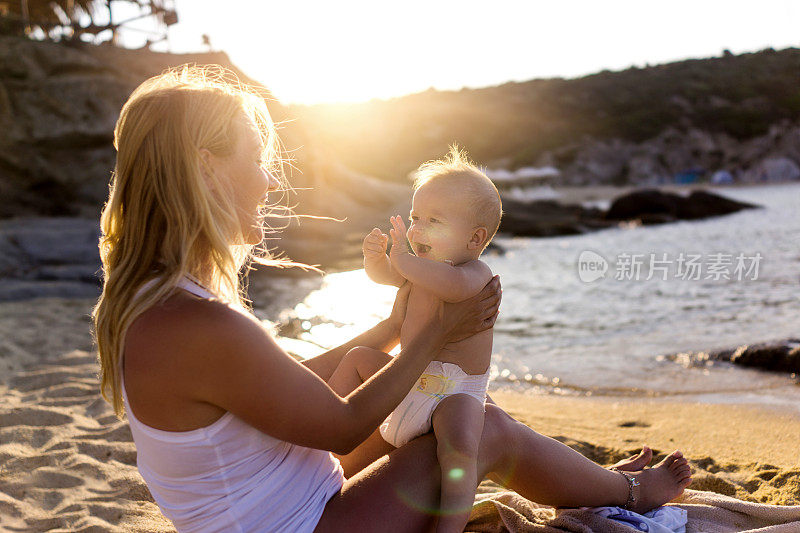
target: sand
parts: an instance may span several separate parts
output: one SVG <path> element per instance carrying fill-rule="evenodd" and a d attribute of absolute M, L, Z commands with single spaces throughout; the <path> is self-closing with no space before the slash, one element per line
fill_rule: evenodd
<path fill-rule="evenodd" d="M 135 466 L 136 452 L 127 423 L 118 420 L 98 393 L 97 366 L 88 331 L 90 301 L 53 299 L 0 304 L 0 531 L 174 531 L 170 523 L 160 514 Z M 713 405 L 655 400 L 537 396 L 507 391 L 494 391 L 493 398 L 516 417 L 541 432 L 558 438 L 595 460 L 607 465 L 647 444 L 662 454 L 681 448 L 695 469 L 694 488 L 723 493 L 747 500 L 800 506 L 800 418 L 799 414 L 743 405 Z"/>

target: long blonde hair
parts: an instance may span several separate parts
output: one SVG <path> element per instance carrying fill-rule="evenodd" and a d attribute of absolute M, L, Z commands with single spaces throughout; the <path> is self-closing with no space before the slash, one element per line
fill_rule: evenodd
<path fill-rule="evenodd" d="M 206 280 L 210 290 L 229 304 L 249 309 L 246 293 L 246 275 L 239 275 L 242 267 L 251 263 L 286 266 L 293 263 L 271 258 L 266 249 L 247 244 L 234 199 L 234 185 L 217 178 L 199 154 L 203 148 L 220 157 L 232 154 L 238 140 L 237 124 L 244 116 L 259 129 L 264 151 L 263 158 L 284 184 L 280 144 L 263 98 L 254 89 L 241 85 L 232 73 L 220 67 L 196 67 L 186 65 L 149 79 L 135 90 L 124 105 L 114 131 L 114 140 L 117 156 L 108 199 L 101 216 L 101 236 L 99 245 L 104 277 L 103 291 L 92 313 L 95 340 L 101 367 L 101 393 L 121 419 L 124 411 L 120 385 L 125 334 L 133 321 L 147 309 L 167 297 L 186 274 Z M 137 295 L 147 281 L 149 285 Z"/>

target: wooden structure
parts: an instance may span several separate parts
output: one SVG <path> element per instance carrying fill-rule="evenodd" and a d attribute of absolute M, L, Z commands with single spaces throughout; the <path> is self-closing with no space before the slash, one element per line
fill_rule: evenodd
<path fill-rule="evenodd" d="M 132 22 L 150 19 L 153 23 L 153 31 L 147 30 L 148 36 L 146 46 L 167 38 L 168 28 L 179 21 L 173 0 L 0 0 L 0 33 L 32 36 L 39 30 L 47 38 L 55 40 L 72 40 L 79 39 L 84 35 L 93 35 L 96 43 L 100 33 L 108 32 L 109 38 L 102 40 L 115 42 L 119 31 L 127 29 L 135 30 L 129 26 Z M 112 3 L 118 5 L 124 3 L 138 7 L 139 13 L 123 20 L 114 20 Z M 96 19 L 102 18 L 101 14 L 107 14 L 107 22 L 96 23 Z"/>

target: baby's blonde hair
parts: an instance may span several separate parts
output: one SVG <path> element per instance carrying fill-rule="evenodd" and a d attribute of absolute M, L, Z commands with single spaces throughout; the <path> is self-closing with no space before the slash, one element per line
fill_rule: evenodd
<path fill-rule="evenodd" d="M 483 250 L 491 242 L 499 227 L 502 214 L 502 203 L 498 190 L 492 181 L 471 161 L 466 153 L 455 144 L 450 147 L 448 154 L 444 158 L 423 163 L 413 174 L 414 183 L 413 188 L 415 192 L 426 184 L 441 183 L 457 186 L 460 195 L 466 195 L 469 207 L 468 212 L 475 227 L 485 227 L 487 231 L 487 238 L 483 246 Z"/>
<path fill-rule="evenodd" d="M 255 89 L 242 85 L 231 72 L 219 66 L 201 67 L 186 65 L 148 79 L 133 92 L 123 107 L 114 131 L 114 144 L 117 156 L 108 199 L 101 216 L 101 236 L 99 245 L 104 277 L 102 294 L 92 313 L 95 340 L 101 367 L 101 392 L 120 418 L 123 413 L 120 384 L 122 356 L 127 329 L 140 314 L 169 295 L 185 275 L 202 276 L 209 284 L 208 288 L 227 303 L 247 309 L 245 275 L 240 280 L 240 269 L 252 262 L 269 265 L 288 265 L 294 263 L 271 258 L 266 250 L 246 243 L 247 228 L 242 228 L 240 220 L 249 220 L 251 216 L 241 217 L 235 199 L 235 185 L 217 177 L 201 156 L 203 149 L 221 157 L 232 154 L 240 141 L 243 119 L 249 120 L 259 131 L 263 148 L 263 158 L 286 187 L 278 138 L 263 97 Z M 136 292 L 151 279 L 153 283 L 135 299 Z"/>

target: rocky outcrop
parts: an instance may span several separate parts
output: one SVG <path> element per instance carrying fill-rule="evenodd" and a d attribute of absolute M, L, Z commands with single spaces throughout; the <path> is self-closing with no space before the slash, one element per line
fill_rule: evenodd
<path fill-rule="evenodd" d="M 110 45 L 96 46 L 78 42 L 69 44 L 34 41 L 18 37 L 0 36 L 0 194 L 3 198 L 0 208 L 0 217 L 68 215 L 96 217 L 105 201 L 115 157 L 112 141 L 113 129 L 122 106 L 133 89 L 146 79 L 169 68 L 188 63 L 222 65 L 234 72 L 243 82 L 259 86 L 234 66 L 224 53 L 172 54 L 118 48 Z M 300 128 L 290 123 L 281 131 L 284 144 L 302 159 L 305 136 Z M 266 100 L 274 119 L 279 122 L 287 118 L 287 111 L 271 97 Z M 258 86 L 267 98 L 270 92 Z"/>
<path fill-rule="evenodd" d="M 642 189 L 627 194 L 614 200 L 605 215 L 606 220 L 618 221 L 639 219 L 643 224 L 661 223 L 679 220 L 692 220 L 729 214 L 745 209 L 757 208 L 756 205 L 737 201 L 702 190 L 692 191 L 688 196 L 684 196 L 654 189 Z"/>
<path fill-rule="evenodd" d="M 787 372 L 800 375 L 800 338 L 792 338 L 783 340 L 747 345 L 743 345 L 733 348 L 704 352 L 689 352 L 667 355 L 666 359 L 678 362 L 686 366 L 703 367 L 715 361 L 728 362 L 742 366 L 782 372 Z"/>
<path fill-rule="evenodd" d="M 758 207 L 754 205 L 736 201 L 702 190 L 693 191 L 688 197 L 653 189 L 645 189 L 632 192 L 615 199 L 607 212 L 594 208 L 564 204 L 551 200 L 544 200 L 525 202 L 509 199 L 503 199 L 503 215 L 499 232 L 517 236 L 544 237 L 577 234 L 614 226 L 620 222 L 636 220 L 644 224 L 654 224 L 672 222 L 678 220 L 693 220 L 733 213 L 740 210 Z"/>
<path fill-rule="evenodd" d="M 100 283 L 100 262 L 98 250 L 99 226 L 97 221 L 75 218 L 24 218 L 20 219 L 0 221 L 0 301 L 17 300 L 41 297 L 95 297 L 99 295 Z"/>
<path fill-rule="evenodd" d="M 581 141 L 543 152 L 536 161 L 536 166 L 555 166 L 561 172 L 560 183 L 564 185 L 655 185 L 671 183 L 676 175 L 689 172 L 701 180 L 710 179 L 714 172 L 721 170 L 729 172 L 736 182 L 747 183 L 794 181 L 800 179 L 800 123 L 785 120 L 772 125 L 766 134 L 743 140 L 738 140 L 724 132 L 711 132 L 695 128 L 683 130 L 673 127 L 666 129 L 653 138 L 639 142 L 627 141 L 616 138 L 608 139 L 585 138 Z"/>
<path fill-rule="evenodd" d="M 543 237 L 578 234 L 615 225 L 616 223 L 604 219 L 602 210 L 594 208 L 586 208 L 579 205 L 569 205 L 550 200 L 544 200 L 525 202 L 508 199 L 503 199 L 503 215 L 499 232 L 510 235 L 520 236 Z"/>

